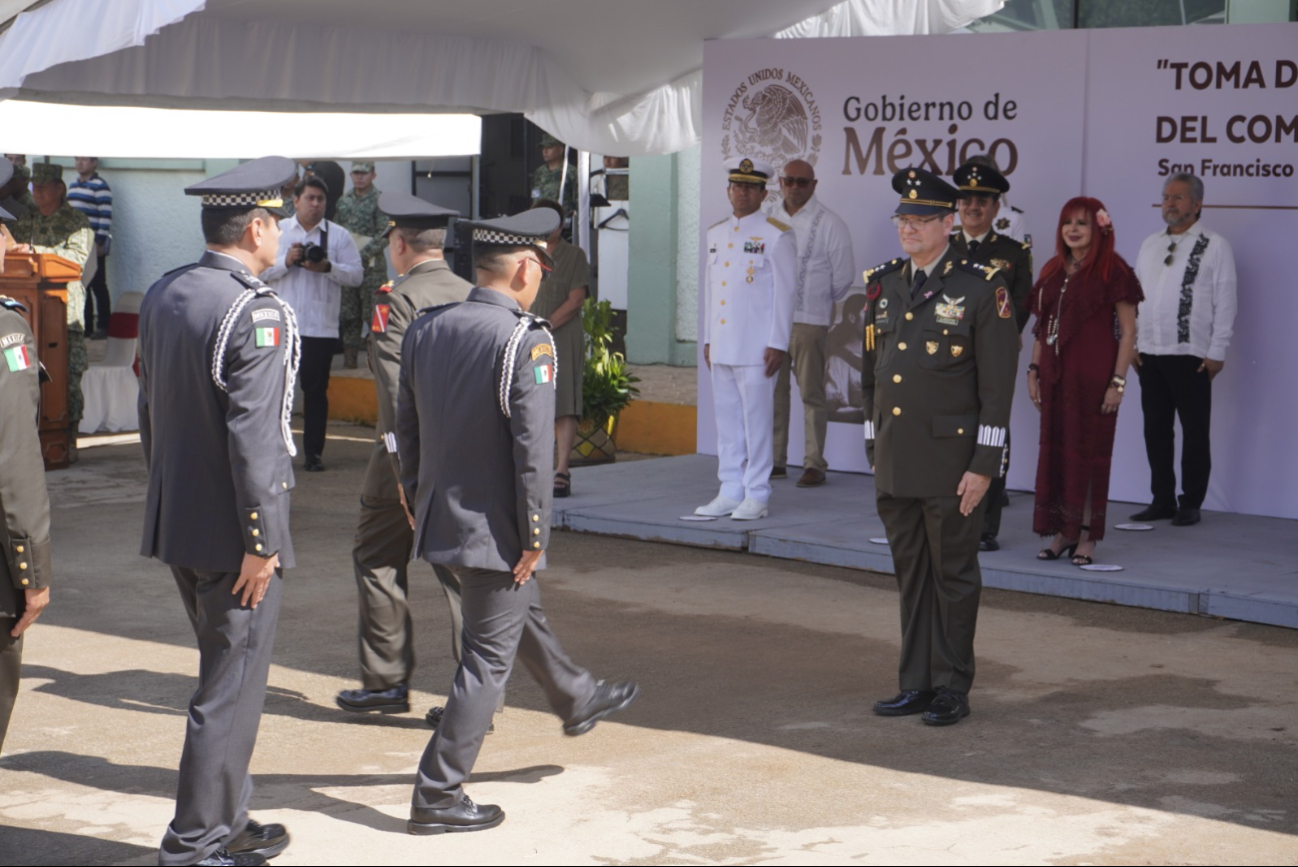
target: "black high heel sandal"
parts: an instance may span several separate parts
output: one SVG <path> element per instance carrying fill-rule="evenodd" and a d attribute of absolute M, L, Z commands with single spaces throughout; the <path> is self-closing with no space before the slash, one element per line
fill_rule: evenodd
<path fill-rule="evenodd" d="M 1093 564 L 1093 557 L 1089 555 L 1075 555 L 1071 557 L 1072 564 L 1079 567 Z M 1089 533 L 1090 529 L 1089 525 L 1081 525 L 1080 529 L 1085 532 Z M 1077 545 L 1075 544 L 1073 548 L 1074 553 Z"/>
<path fill-rule="evenodd" d="M 1055 561 L 1065 557 L 1069 557 L 1075 552 L 1078 542 L 1067 545 L 1058 552 L 1049 547 L 1044 548 L 1039 551 L 1037 558 L 1043 561 Z"/>

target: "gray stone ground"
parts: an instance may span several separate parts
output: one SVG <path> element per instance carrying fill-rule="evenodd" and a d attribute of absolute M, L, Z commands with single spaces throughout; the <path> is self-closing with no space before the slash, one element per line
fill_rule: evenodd
<path fill-rule="evenodd" d="M 256 757 L 255 816 L 288 824 L 295 841 L 277 864 L 915 863 L 952 864 L 1291 864 L 1298 860 L 1296 633 L 1276 628 L 992 591 L 984 596 L 973 717 L 946 731 L 870 715 L 869 702 L 893 692 L 898 635 L 895 589 L 891 577 L 746 555 L 558 533 L 542 584 L 548 612 L 571 655 L 603 676 L 638 678 L 644 695 L 630 711 L 579 739 L 565 738 L 525 672 L 511 679 L 508 709 L 483 750 L 470 791 L 475 800 L 502 804 L 509 816 L 501 828 L 477 834 L 415 839 L 403 833 L 414 767 L 428 737 L 422 710 L 440 700 L 452 674 L 444 604 L 427 567 L 416 567 L 414 595 L 419 624 L 416 714 L 359 720 L 334 710 L 333 693 L 356 682 L 355 597 L 348 553 L 369 429 L 336 424 L 326 455 L 328 473 L 299 475 L 293 523 L 301 567 L 289 574 L 270 691 Z M 169 815 L 196 652 L 166 569 L 136 556 L 143 488 L 137 445 L 84 449 L 80 465 L 51 475 L 58 578 L 52 607 L 29 637 L 24 686 L 0 766 L 0 864 L 151 863 Z"/>

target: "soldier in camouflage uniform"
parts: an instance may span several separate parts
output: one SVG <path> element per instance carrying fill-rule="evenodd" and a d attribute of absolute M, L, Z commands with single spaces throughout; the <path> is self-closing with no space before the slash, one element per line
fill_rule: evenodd
<path fill-rule="evenodd" d="M 94 236 L 86 216 L 66 202 L 66 187 L 62 179 L 63 166 L 57 164 L 41 163 L 33 168 L 33 198 L 35 207 L 12 225 L 11 232 L 16 242 L 38 253 L 52 253 L 73 262 L 83 269 L 94 248 Z M 80 279 L 67 283 L 68 363 L 68 404 L 70 433 L 74 444 L 82 414 L 84 403 L 80 383 L 82 375 L 88 365 L 84 329 L 85 289 Z M 76 460 L 76 451 L 73 445 L 70 454 Z"/>
<path fill-rule="evenodd" d="M 547 199 L 560 202 L 566 214 L 573 214 L 577 208 L 576 197 L 577 180 L 575 167 L 568 165 L 566 180 L 564 178 L 564 164 L 566 160 L 566 146 L 548 133 L 541 137 L 540 145 L 544 162 L 534 170 L 533 179 L 532 201 Z M 560 186 L 562 182 L 564 196 L 560 199 Z"/>
<path fill-rule="evenodd" d="M 350 232 L 371 239 L 359 250 L 365 275 L 360 286 L 355 288 L 343 287 L 340 312 L 340 332 L 344 345 L 344 366 L 356 369 L 359 349 L 366 343 L 361 324 L 369 322 L 374 308 L 376 290 L 388 280 L 386 258 L 388 218 L 379 208 L 380 191 L 373 185 L 375 167 L 372 161 L 353 161 L 351 171 L 353 190 L 341 198 L 337 207 L 336 221 Z"/>

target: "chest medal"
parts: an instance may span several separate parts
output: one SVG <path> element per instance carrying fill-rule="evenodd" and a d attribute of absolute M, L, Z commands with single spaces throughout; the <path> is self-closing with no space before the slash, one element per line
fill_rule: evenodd
<path fill-rule="evenodd" d="M 943 301 L 935 305 L 935 316 L 938 323 L 946 325 L 957 325 L 962 321 L 965 309 L 962 303 L 965 299 L 964 295 L 955 299 L 943 294 Z"/>

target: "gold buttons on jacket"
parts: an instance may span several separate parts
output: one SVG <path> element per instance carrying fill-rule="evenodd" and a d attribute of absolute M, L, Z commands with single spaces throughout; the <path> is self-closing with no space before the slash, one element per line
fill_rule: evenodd
<path fill-rule="evenodd" d="M 904 341 L 898 343 L 898 348 L 900 351 L 904 351 L 907 349 L 907 345 Z"/>
<path fill-rule="evenodd" d="M 263 550 L 263 545 L 259 543 L 255 545 L 255 551 L 259 552 Z"/>
<path fill-rule="evenodd" d="M 254 512 L 249 515 L 250 519 L 255 521 L 259 519 L 259 514 L 256 512 Z"/>
<path fill-rule="evenodd" d="M 901 383 L 903 378 L 900 374 L 895 374 L 893 378 L 893 383 Z"/>
<path fill-rule="evenodd" d="M 725 299 L 721 299 L 720 301 L 720 305 L 723 306 L 727 305 L 726 304 L 726 300 Z"/>
<path fill-rule="evenodd" d="M 25 578 L 21 580 L 21 584 L 26 587 L 29 583 L 29 580 Z"/>
<path fill-rule="evenodd" d="M 259 537 L 259 530 L 255 529 L 251 529 L 251 534 L 254 538 Z"/>
<path fill-rule="evenodd" d="M 532 518 L 533 522 L 539 522 L 540 518 L 540 514 L 534 514 Z"/>
<path fill-rule="evenodd" d="M 22 545 L 16 545 L 15 548 L 16 553 L 20 554 L 24 552 L 24 546 Z"/>
<path fill-rule="evenodd" d="M 721 286 L 725 287 L 727 285 L 726 281 L 722 281 L 721 284 Z"/>
<path fill-rule="evenodd" d="M 539 541 L 533 543 L 533 545 L 534 549 L 538 549 L 542 546 L 541 545 Z"/>
<path fill-rule="evenodd" d="M 894 416 L 899 416 L 903 413 L 900 407 L 894 407 L 893 411 L 892 411 Z"/>
<path fill-rule="evenodd" d="M 957 431 L 958 435 L 963 435 L 964 433 L 964 429 L 959 427 Z"/>
<path fill-rule="evenodd" d="M 729 267 L 730 263 L 727 261 L 724 263 L 725 267 Z"/>
<path fill-rule="evenodd" d="M 534 528 L 534 535 L 540 535 L 540 531 L 541 532 L 539 528 Z"/>
<path fill-rule="evenodd" d="M 282 482 L 281 484 L 283 489 L 287 489 L 287 487 L 288 487 L 286 482 Z"/>
<path fill-rule="evenodd" d="M 912 321 L 914 319 L 914 315 L 913 312 L 907 312 L 905 315 L 905 319 L 908 321 Z"/>
<path fill-rule="evenodd" d="M 719 324 L 723 325 L 726 324 L 726 320 L 723 318 L 722 317 Z"/>
<path fill-rule="evenodd" d="M 728 246 L 728 248 L 733 248 L 733 243 L 729 243 Z"/>

